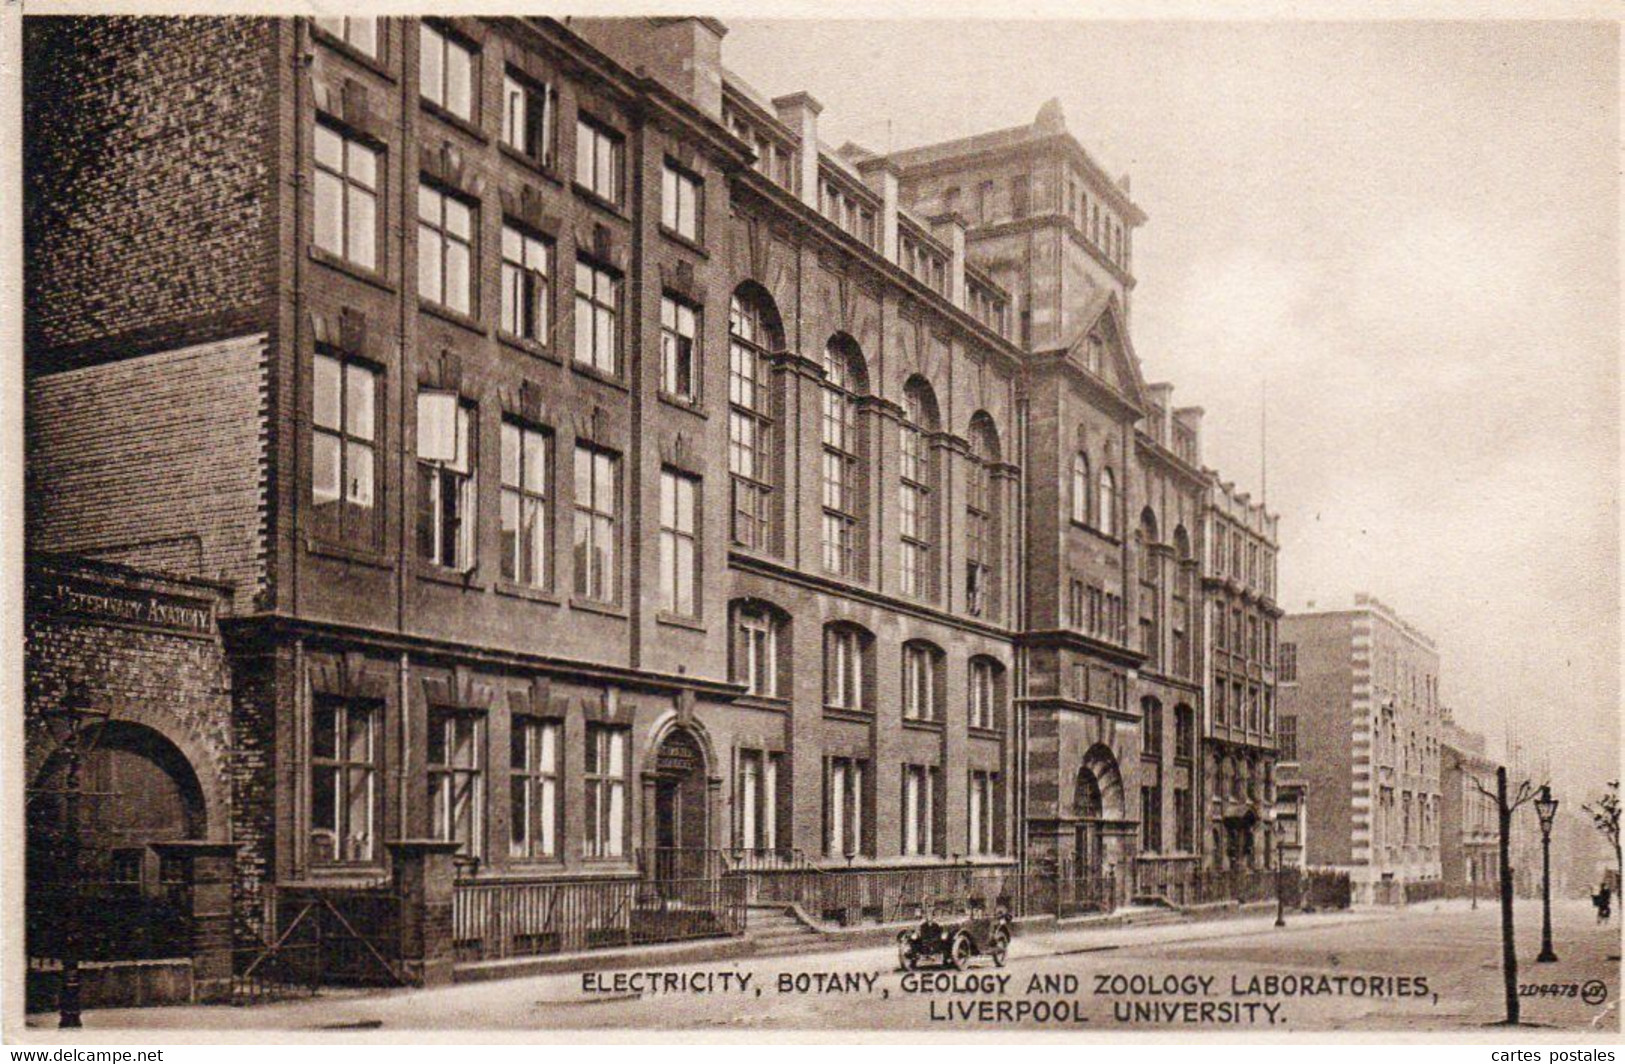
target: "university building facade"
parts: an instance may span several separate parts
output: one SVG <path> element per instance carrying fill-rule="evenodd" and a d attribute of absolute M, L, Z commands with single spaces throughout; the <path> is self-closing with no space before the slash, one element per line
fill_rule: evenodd
<path fill-rule="evenodd" d="M 455 857 L 459 883 L 596 882 L 804 868 L 851 875 L 905 868 L 1062 866 L 1110 876 L 1115 894 L 1186 895 L 1199 869 L 1267 868 L 1274 743 L 1275 518 L 1200 463 L 1200 409 L 1173 407 L 1170 385 L 1146 384 L 1130 339 L 1132 231 L 1145 217 L 1068 132 L 1053 103 L 1030 126 L 889 156 L 819 147 L 819 103 L 804 93 L 765 99 L 722 68 L 723 26 L 710 19 L 30 19 L 26 20 L 28 532 L 32 571 L 198 597 L 218 679 L 183 712 L 165 712 L 163 682 L 109 694 L 108 667 L 53 650 L 74 625 L 132 626 L 109 591 L 102 612 L 33 598 L 28 711 L 42 779 L 54 773 L 44 720 L 70 696 L 126 721 L 94 755 L 107 778 L 171 780 L 121 848 L 186 839 L 228 846 L 237 935 L 261 935 L 278 889 L 365 888 L 426 839 Z M 147 886 L 164 874 L 144 859 L 122 873 Z"/>

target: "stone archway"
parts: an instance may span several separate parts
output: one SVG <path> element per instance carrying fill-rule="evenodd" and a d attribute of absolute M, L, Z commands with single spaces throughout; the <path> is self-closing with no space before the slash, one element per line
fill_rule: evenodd
<path fill-rule="evenodd" d="M 1086 753 L 1077 775 L 1074 787 L 1073 813 L 1077 820 L 1074 858 L 1077 868 L 1086 874 L 1100 874 L 1115 855 L 1116 846 L 1108 841 L 1108 826 L 1123 819 L 1121 777 L 1115 757 L 1107 747 L 1097 744 Z"/>
<path fill-rule="evenodd" d="M 28 949 L 36 956 L 57 956 L 67 930 L 58 919 L 66 893 L 78 893 L 82 900 L 79 948 L 89 957 L 112 960 L 148 956 L 171 956 L 184 949 L 168 889 L 174 872 L 165 866 L 153 844 L 203 840 L 209 831 L 205 791 L 193 766 L 178 746 L 154 729 L 127 721 L 114 721 L 89 729 L 83 734 L 76 814 L 70 812 L 68 759 L 60 752 L 49 755 L 31 787 L 27 828 Z"/>
<path fill-rule="evenodd" d="M 645 837 L 651 852 L 645 867 L 657 880 L 705 878 L 715 872 L 711 842 L 710 762 L 705 741 L 687 724 L 675 724 L 666 730 L 655 746 L 645 774 Z"/>

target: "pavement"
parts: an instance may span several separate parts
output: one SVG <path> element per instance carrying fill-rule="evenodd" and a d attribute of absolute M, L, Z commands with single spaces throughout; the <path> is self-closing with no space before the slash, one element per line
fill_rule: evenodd
<path fill-rule="evenodd" d="M 1244 914 L 1230 920 L 1105 928 L 1054 928 L 1018 936 L 1003 970 L 984 958 L 965 971 L 901 972 L 892 947 L 736 959 L 544 975 L 423 990 L 325 992 L 314 998 L 249 1007 L 203 1006 L 87 1012 L 84 1025 L 92 1029 L 279 1031 L 611 1030 L 729 1032 L 814 1030 L 1083 1032 L 1120 1029 L 1257 1034 L 1302 1031 L 1485 1031 L 1504 1017 L 1498 909 L 1488 902 L 1444 901 L 1394 909 L 1289 915 L 1287 928 L 1275 928 L 1273 914 Z M 1620 923 L 1599 927 L 1587 903 L 1554 903 L 1555 964 L 1534 964 L 1539 948 L 1539 903 L 1520 901 L 1517 912 L 1522 1020 L 1535 1029 L 1567 1031 L 1572 1041 L 1619 1040 Z M 52 1017 L 30 1017 L 30 1025 L 50 1026 Z"/>

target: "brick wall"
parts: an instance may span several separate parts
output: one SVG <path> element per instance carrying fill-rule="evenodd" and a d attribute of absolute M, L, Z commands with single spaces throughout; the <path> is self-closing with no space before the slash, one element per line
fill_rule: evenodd
<path fill-rule="evenodd" d="M 157 570 L 226 580 L 235 584 L 234 610 L 250 609 L 264 579 L 264 341 L 260 336 L 237 339 L 37 377 L 27 393 L 28 544 L 31 549 L 78 553 Z"/>
<path fill-rule="evenodd" d="M 267 226 L 270 198 L 268 73 L 276 51 L 269 47 L 271 20 L 224 18 L 30 18 L 24 20 L 25 233 L 30 251 L 25 277 L 26 336 L 31 367 L 37 370 L 245 331 L 265 313 L 275 277 Z"/>

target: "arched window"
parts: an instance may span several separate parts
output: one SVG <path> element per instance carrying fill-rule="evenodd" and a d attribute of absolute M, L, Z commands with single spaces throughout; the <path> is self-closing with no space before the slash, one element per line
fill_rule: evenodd
<path fill-rule="evenodd" d="M 731 670 L 734 681 L 745 685 L 748 695 L 766 698 L 784 697 L 788 690 L 788 616 L 775 607 L 757 600 L 737 600 L 731 606 L 732 623 Z"/>
<path fill-rule="evenodd" d="M 1099 485 L 1096 502 L 1096 528 L 1105 535 L 1114 537 L 1117 533 L 1116 520 L 1116 492 L 1114 475 L 1109 467 L 1103 467 L 1099 476 Z"/>
<path fill-rule="evenodd" d="M 899 504 L 901 538 L 900 589 L 904 595 L 929 599 L 935 597 L 934 569 L 931 557 L 935 526 L 935 462 L 928 434 L 938 429 L 937 403 L 929 383 L 917 376 L 908 380 L 904 390 L 904 415 L 901 427 Z"/>
<path fill-rule="evenodd" d="M 873 636 L 863 628 L 847 622 L 832 622 L 824 627 L 824 703 L 827 708 L 856 712 L 872 712 L 875 684 L 873 674 Z"/>
<path fill-rule="evenodd" d="M 966 577 L 965 594 L 966 612 L 973 616 L 984 616 L 995 612 L 995 576 L 999 570 L 998 503 L 990 468 L 999 458 L 999 442 L 996 427 L 989 415 L 980 411 L 971 418 L 970 435 L 971 457 L 968 471 L 966 513 Z"/>
<path fill-rule="evenodd" d="M 904 644 L 902 657 L 903 718 L 907 720 L 942 721 L 945 684 L 943 673 L 944 655 L 940 648 L 928 642 L 913 640 Z"/>
<path fill-rule="evenodd" d="M 1157 523 L 1154 512 L 1148 506 L 1142 513 L 1140 525 L 1136 535 L 1140 564 L 1139 618 L 1140 644 L 1148 666 L 1157 667 L 1160 663 L 1161 635 L 1160 594 L 1160 559 L 1155 546 L 1158 540 Z"/>
<path fill-rule="evenodd" d="M 1090 491 L 1091 482 L 1089 461 L 1086 454 L 1079 452 L 1074 455 L 1072 470 L 1071 518 L 1073 522 L 1085 525 L 1090 523 L 1091 504 Z"/>
<path fill-rule="evenodd" d="M 867 390 L 863 357 L 854 340 L 839 333 L 828 341 L 824 353 L 825 378 L 822 407 L 822 444 L 823 563 L 826 571 L 850 577 L 859 575 L 859 529 L 861 498 L 860 462 L 861 446 L 857 414 L 858 400 Z"/>
<path fill-rule="evenodd" d="M 732 538 L 735 543 L 753 549 L 770 548 L 774 457 L 773 440 L 775 425 L 768 387 L 767 354 L 783 348 L 779 316 L 767 292 L 748 283 L 736 290 L 730 304 L 729 463 L 732 485 Z"/>

